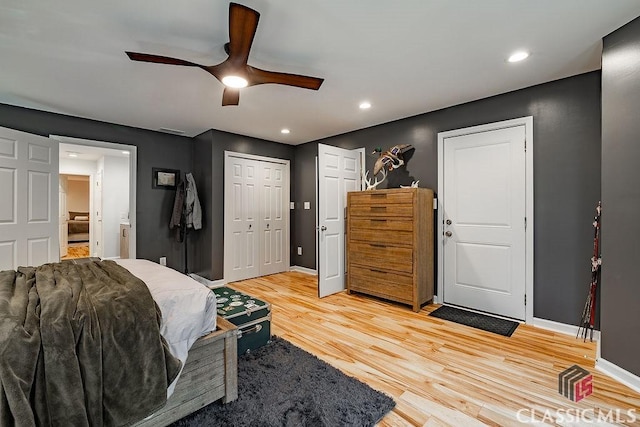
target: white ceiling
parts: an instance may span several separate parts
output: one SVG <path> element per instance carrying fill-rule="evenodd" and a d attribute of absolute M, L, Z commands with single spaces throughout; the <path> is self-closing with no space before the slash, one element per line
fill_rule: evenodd
<path fill-rule="evenodd" d="M 291 144 L 302 143 L 582 73 L 600 68 L 601 38 L 640 15 L 640 0 L 272 0 L 245 0 L 241 2 L 262 14 L 248 63 L 259 68 L 326 78 L 319 92 L 278 85 L 263 85 L 241 89 L 239 106 L 221 107 L 222 84 L 201 69 L 129 61 L 124 50 L 171 56 L 206 65 L 217 64 L 227 58 L 222 47 L 228 40 L 228 1 L 204 0 L 109 1 L 63 0 L 0 0 L 0 102 L 154 130 L 166 128 L 184 131 L 184 135 L 194 136 L 211 128 Z M 516 49 L 529 49 L 531 58 L 515 65 L 504 61 Z M 369 100 L 373 106 L 364 112 L 357 108 L 361 100 Z M 288 136 L 279 132 L 284 126 L 292 130 Z"/>

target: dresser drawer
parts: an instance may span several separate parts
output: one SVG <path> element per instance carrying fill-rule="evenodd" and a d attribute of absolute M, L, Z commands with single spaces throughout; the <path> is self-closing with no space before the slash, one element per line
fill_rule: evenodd
<path fill-rule="evenodd" d="M 396 245 L 410 247 L 413 245 L 413 233 L 409 231 L 397 231 L 384 233 L 371 229 L 352 228 L 348 232 L 347 236 L 349 244 L 359 241 L 362 242 L 373 242 L 385 245 Z"/>
<path fill-rule="evenodd" d="M 409 274 L 413 274 L 413 249 L 409 247 L 392 246 L 378 243 L 349 242 L 349 262 L 379 270 L 382 265 L 387 270 L 392 270 L 398 272 L 403 272 Z"/>
<path fill-rule="evenodd" d="M 349 193 L 350 203 L 354 205 L 378 205 L 401 204 L 405 204 L 412 205 L 414 193 L 411 191 L 404 191 L 397 189 L 390 190 L 372 190 L 353 193 Z"/>
<path fill-rule="evenodd" d="M 379 217 L 413 217 L 413 206 L 410 204 L 388 204 L 384 205 L 352 204 L 349 209 L 349 214 L 353 217 L 363 216 L 364 217 L 374 218 Z"/>
<path fill-rule="evenodd" d="M 371 219 L 355 217 L 349 219 L 350 229 L 370 229 L 383 232 L 386 231 L 406 231 L 413 232 L 413 221 L 409 219 L 398 219 L 376 218 L 369 218 Z M 384 239 L 384 234 L 382 234 L 375 240 Z"/>
<path fill-rule="evenodd" d="M 388 272 L 381 270 L 362 267 L 350 263 L 349 266 L 349 291 L 363 292 L 364 293 L 400 302 L 411 304 L 413 297 L 413 281 L 412 277 L 395 273 Z"/>

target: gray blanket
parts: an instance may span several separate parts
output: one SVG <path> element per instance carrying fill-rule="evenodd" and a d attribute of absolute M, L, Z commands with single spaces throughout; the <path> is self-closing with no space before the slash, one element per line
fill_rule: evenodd
<path fill-rule="evenodd" d="M 111 260 L 82 264 L 60 263 L 0 272 L 0 426 L 120 426 L 130 424 L 154 412 L 166 403 L 166 388 L 179 372 L 181 362 L 172 356 L 159 332 L 160 312 L 145 284 Z"/>

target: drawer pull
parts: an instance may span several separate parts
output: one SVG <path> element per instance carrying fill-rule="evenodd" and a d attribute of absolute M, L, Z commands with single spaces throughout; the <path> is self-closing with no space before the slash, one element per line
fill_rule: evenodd
<path fill-rule="evenodd" d="M 386 206 L 371 206 L 370 208 L 372 211 L 377 210 L 386 210 Z"/>
<path fill-rule="evenodd" d="M 387 274 L 387 272 L 382 270 L 374 269 L 368 269 L 372 272 L 384 274 Z"/>
<path fill-rule="evenodd" d="M 378 248 L 387 248 L 387 246 L 383 244 L 379 244 L 371 243 L 370 246 Z"/>
<path fill-rule="evenodd" d="M 387 196 L 387 194 L 385 193 L 379 193 L 373 192 L 372 194 L 371 192 L 371 197 L 374 198 L 386 198 Z"/>
<path fill-rule="evenodd" d="M 387 219 L 372 219 L 369 221 L 374 222 L 387 222 Z"/>

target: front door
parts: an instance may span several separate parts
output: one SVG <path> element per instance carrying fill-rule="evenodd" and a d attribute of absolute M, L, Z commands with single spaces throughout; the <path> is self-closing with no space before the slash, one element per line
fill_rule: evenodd
<path fill-rule="evenodd" d="M 0 128 L 0 205 L 0 270 L 15 269 L 19 266 L 36 265 L 59 261 L 59 224 L 58 205 L 59 201 L 58 180 L 58 143 L 51 139 L 6 128 Z"/>
<path fill-rule="evenodd" d="M 526 241 L 525 236 L 526 208 L 525 125 L 511 127 L 444 138 L 444 157 L 443 228 L 444 266 L 443 270 L 444 290 L 444 302 L 517 319 L 525 319 L 525 255 Z"/>
<path fill-rule="evenodd" d="M 346 206 L 347 192 L 361 190 L 361 158 L 363 150 L 348 150 L 318 143 L 318 282 L 318 295 L 322 297 L 345 290 L 345 277 L 346 267 L 345 262 Z"/>

